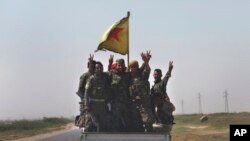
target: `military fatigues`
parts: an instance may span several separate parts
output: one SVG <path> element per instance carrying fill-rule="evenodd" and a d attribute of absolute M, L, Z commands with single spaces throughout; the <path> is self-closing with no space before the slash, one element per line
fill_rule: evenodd
<path fill-rule="evenodd" d="M 112 80 L 111 82 L 111 86 L 113 94 L 112 101 L 112 108 L 113 124 L 112 122 L 113 127 L 113 131 L 122 132 L 126 132 L 130 131 L 131 123 L 130 120 L 130 111 L 129 104 L 130 100 L 128 96 L 128 87 L 130 79 L 130 77 L 129 73 L 125 72 L 118 73 L 116 70 L 110 73 L 110 75 Z"/>
<path fill-rule="evenodd" d="M 165 98 L 168 97 L 166 91 L 166 86 L 168 81 L 171 75 L 168 71 L 165 76 L 162 80 L 155 81 L 155 84 L 152 86 L 151 91 L 151 98 L 152 102 L 154 109 L 153 107 L 153 112 L 155 116 L 155 117 L 158 121 L 159 122 L 166 125 L 170 125 L 172 126 L 174 118 L 172 114 L 172 113 L 175 109 L 174 105 L 169 101 L 165 101 Z M 156 114 L 155 112 L 155 108 L 157 108 Z"/>
<path fill-rule="evenodd" d="M 91 75 L 93 75 L 93 73 L 89 72 L 85 72 L 87 73 L 82 74 L 80 78 L 80 83 L 79 84 L 78 91 L 76 93 L 81 99 L 83 101 L 85 90 L 85 86 L 87 82 Z"/>
<path fill-rule="evenodd" d="M 89 108 L 89 112 L 85 115 L 86 119 L 85 128 L 87 132 L 98 131 L 110 131 L 110 127 L 109 127 L 111 124 L 109 119 L 107 103 L 109 102 L 111 95 L 110 85 L 110 81 L 109 77 L 106 73 L 102 73 L 100 74 L 96 74 L 92 75 L 86 85 L 85 92 L 84 104 Z"/>
<path fill-rule="evenodd" d="M 132 77 L 131 82 L 131 84 L 129 88 L 129 92 L 132 100 L 132 105 L 136 108 L 132 108 L 134 111 L 132 115 L 133 115 L 134 121 L 137 123 L 133 123 L 135 129 L 137 129 L 140 131 L 142 131 L 151 132 L 153 128 L 152 125 L 154 121 L 153 117 L 151 104 L 150 97 L 150 85 L 148 81 L 149 74 L 145 72 L 140 73 L 140 71 L 139 71 L 136 76 Z"/>
<path fill-rule="evenodd" d="M 81 127 L 85 126 L 84 125 L 85 120 L 84 116 L 84 112 L 85 112 L 83 108 L 84 108 L 84 102 L 83 102 L 85 90 L 85 86 L 87 82 L 91 75 L 93 75 L 93 72 L 91 71 L 89 71 L 81 75 L 80 79 L 79 88 L 78 86 L 78 91 L 75 93 L 80 97 L 81 101 L 80 103 L 79 101 L 80 109 L 80 115 L 76 117 L 75 121 L 75 125 Z"/>

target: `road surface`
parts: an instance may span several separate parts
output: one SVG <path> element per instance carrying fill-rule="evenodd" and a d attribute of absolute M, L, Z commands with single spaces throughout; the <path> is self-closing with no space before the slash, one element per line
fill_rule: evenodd
<path fill-rule="evenodd" d="M 85 136 L 85 138 L 88 141 L 170 141 L 169 135 L 163 134 L 147 133 L 126 133 L 128 134 L 122 133 L 87 133 L 89 134 Z M 73 129 L 75 130 L 70 130 L 70 131 L 55 135 L 47 138 L 41 139 L 38 141 L 79 141 L 81 140 L 80 136 L 80 130 L 78 129 Z M 83 141 L 84 141 L 84 139 L 82 140 Z"/>
<path fill-rule="evenodd" d="M 44 139 L 39 139 L 39 141 L 80 141 L 80 129 L 70 129 L 72 130 L 65 131 L 52 136 L 43 138 Z"/>

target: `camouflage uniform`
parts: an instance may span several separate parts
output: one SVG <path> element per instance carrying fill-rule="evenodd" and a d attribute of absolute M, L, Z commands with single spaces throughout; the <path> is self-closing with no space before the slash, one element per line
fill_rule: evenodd
<path fill-rule="evenodd" d="M 169 96 L 167 95 L 166 90 L 166 86 L 169 79 L 171 75 L 170 76 L 170 72 L 167 72 L 165 76 L 162 80 L 155 81 L 155 84 L 152 86 L 151 91 L 151 98 L 153 106 L 153 113 L 158 122 L 161 122 L 162 124 L 171 125 L 173 124 L 174 117 L 173 117 L 172 113 L 175 109 L 174 105 L 169 101 L 166 101 L 165 98 Z M 157 107 L 157 110 L 155 114 L 155 111 L 155 107 Z"/>
<path fill-rule="evenodd" d="M 110 129 L 110 122 L 108 118 L 108 112 L 107 103 L 110 99 L 111 95 L 110 86 L 110 81 L 109 77 L 106 73 L 102 73 L 100 74 L 96 74 L 92 75 L 86 85 L 85 92 L 84 105 L 89 108 L 88 109 L 89 111 L 85 116 L 86 119 L 85 126 L 87 132 L 98 131 L 109 131 Z"/>
<path fill-rule="evenodd" d="M 75 125 L 81 127 L 83 127 L 85 123 L 84 124 L 85 120 L 85 116 L 84 115 L 86 111 L 84 111 L 84 98 L 85 88 L 86 84 L 90 77 L 91 76 L 94 74 L 94 66 L 96 62 L 96 61 L 93 60 L 92 62 L 88 62 L 88 72 L 85 73 L 81 75 L 78 90 L 76 93 L 80 98 L 81 100 L 81 102 L 79 102 L 80 108 L 80 115 L 75 118 Z"/>
<path fill-rule="evenodd" d="M 79 84 L 78 91 L 75 93 L 82 99 L 80 100 L 84 101 L 83 98 L 84 100 L 85 87 L 87 82 L 91 75 L 93 75 L 93 72 L 87 72 L 83 74 L 82 74 L 80 78 L 80 83 Z"/>
<path fill-rule="evenodd" d="M 111 79 L 111 86 L 113 94 L 112 101 L 112 105 L 113 123 L 113 130 L 119 132 L 126 132 L 130 131 L 131 123 L 130 120 L 130 109 L 129 107 L 130 103 L 128 95 L 128 87 L 130 79 L 130 77 L 129 73 L 125 72 L 117 72 L 116 70 L 110 73 Z"/>
<path fill-rule="evenodd" d="M 153 128 L 152 125 L 154 121 L 153 117 L 151 104 L 150 99 L 150 85 L 148 81 L 149 74 L 143 71 L 143 73 L 140 69 L 136 76 L 132 77 L 131 84 L 129 88 L 129 92 L 132 100 L 133 105 L 136 109 L 134 110 L 137 110 L 133 112 L 133 117 L 137 123 L 132 124 L 141 131 L 151 132 Z M 143 127 L 144 125 L 144 129 Z"/>
<path fill-rule="evenodd" d="M 85 117 L 84 104 L 83 100 L 84 102 L 84 98 L 85 86 L 87 82 L 91 75 L 92 76 L 93 74 L 94 73 L 89 71 L 83 74 L 82 75 L 80 78 L 80 82 L 79 84 L 78 91 L 75 93 L 80 97 L 81 101 L 80 103 L 79 101 L 80 109 L 80 115 L 75 118 L 75 125 L 79 127 L 84 127 Z"/>

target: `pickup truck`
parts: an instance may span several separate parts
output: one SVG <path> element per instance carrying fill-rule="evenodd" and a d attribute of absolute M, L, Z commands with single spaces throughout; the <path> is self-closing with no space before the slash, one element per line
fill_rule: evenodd
<path fill-rule="evenodd" d="M 154 130 L 154 132 L 130 133 L 122 133 L 110 132 L 104 133 L 106 132 L 84 132 L 84 128 L 80 128 L 81 131 L 80 136 L 80 141 L 171 141 L 171 132 L 165 129 L 170 129 L 165 126 L 165 127 L 161 125 L 154 125 L 155 132 Z M 172 128 L 172 127 L 173 126 L 169 127 Z"/>

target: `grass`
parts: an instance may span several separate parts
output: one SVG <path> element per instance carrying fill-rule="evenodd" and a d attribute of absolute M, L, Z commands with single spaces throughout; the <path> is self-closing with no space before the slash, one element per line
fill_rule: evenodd
<path fill-rule="evenodd" d="M 0 122 L 0 141 L 7 140 L 16 139 L 18 138 L 30 136 L 46 132 L 53 130 L 52 128 L 59 128 L 59 127 L 68 123 L 72 122 L 72 120 L 64 118 L 47 118 L 45 117 L 41 120 L 26 120 L 8 121 L 4 121 Z"/>
<path fill-rule="evenodd" d="M 175 115 L 175 120 L 176 124 L 173 127 L 172 134 L 173 136 L 172 141 L 229 141 L 229 124 L 250 124 L 250 113 L 216 113 L 208 115 L 208 121 L 204 122 L 200 122 L 199 118 L 203 115 L 198 114 L 180 115 Z M 0 141 L 17 139 L 18 138 L 25 137 L 52 131 L 51 128 L 57 128 L 73 121 L 68 119 L 62 118 L 46 118 L 46 117 L 41 120 L 23 120 L 7 122 L 0 122 Z"/>
<path fill-rule="evenodd" d="M 173 141 L 182 141 L 180 140 L 191 141 L 229 141 L 229 128 L 230 124 L 250 124 L 250 113 L 247 113 L 244 112 L 240 113 L 219 113 L 209 114 L 208 117 L 208 121 L 204 122 L 200 122 L 199 118 L 203 115 L 198 114 L 182 115 L 177 115 L 175 116 L 175 120 L 176 124 L 174 125 L 172 133 L 173 133 Z"/>

